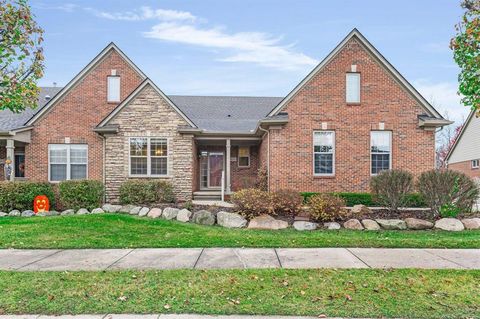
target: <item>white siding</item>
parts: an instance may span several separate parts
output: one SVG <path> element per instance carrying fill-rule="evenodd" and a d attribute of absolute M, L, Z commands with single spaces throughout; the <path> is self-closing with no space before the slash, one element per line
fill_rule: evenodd
<path fill-rule="evenodd" d="M 455 163 L 470 160 L 476 159 L 480 159 L 480 119 L 473 114 L 468 122 L 462 134 L 449 158 L 448 163 Z"/>

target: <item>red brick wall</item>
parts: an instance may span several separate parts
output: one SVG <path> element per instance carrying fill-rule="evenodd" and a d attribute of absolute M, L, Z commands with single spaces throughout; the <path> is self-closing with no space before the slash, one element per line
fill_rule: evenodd
<path fill-rule="evenodd" d="M 425 113 L 415 100 L 376 61 L 356 40 L 352 39 L 314 78 L 309 81 L 283 109 L 289 114 L 289 122 L 282 130 L 270 130 L 270 190 L 286 188 L 295 189 L 299 191 L 350 191 L 354 192 L 367 191 L 370 177 L 370 131 L 378 127 L 379 122 L 385 122 L 385 130 L 392 130 L 392 167 L 409 170 L 417 175 L 423 171 L 434 167 L 435 141 L 433 132 L 418 128 L 418 115 Z M 313 177 L 313 130 L 321 130 L 321 122 L 328 122 L 328 130 L 336 130 L 336 175 L 332 177 Z M 346 80 L 346 73 L 351 71 L 351 64 L 357 65 L 357 71 L 361 73 L 361 105 L 347 105 L 345 100 Z"/>
<path fill-rule="evenodd" d="M 232 146 L 231 151 L 231 158 L 236 157 L 237 161 L 231 163 L 231 187 L 232 191 L 236 191 L 245 188 L 250 188 L 254 187 L 257 179 L 259 166 L 259 147 L 255 145 L 250 146 L 250 167 L 238 167 L 238 146 Z"/>
<path fill-rule="evenodd" d="M 480 168 L 478 168 L 472 169 L 471 165 L 471 161 L 469 160 L 470 161 L 465 161 L 456 163 L 448 164 L 448 169 L 454 170 L 462 172 L 468 176 L 474 178 L 480 178 Z"/>
<path fill-rule="evenodd" d="M 119 103 L 107 103 L 107 78 L 113 68 L 121 78 L 121 100 L 125 99 L 142 81 L 140 76 L 116 51 L 112 50 L 74 87 L 42 117 L 36 122 L 32 131 L 31 142 L 26 148 L 26 177 L 32 180 L 48 181 L 48 144 L 57 143 L 61 144 L 65 142 L 65 137 L 70 137 L 70 143 L 88 144 L 88 178 L 100 180 L 103 178 L 103 145 L 102 138 L 96 133 L 92 129 L 98 125 Z"/>

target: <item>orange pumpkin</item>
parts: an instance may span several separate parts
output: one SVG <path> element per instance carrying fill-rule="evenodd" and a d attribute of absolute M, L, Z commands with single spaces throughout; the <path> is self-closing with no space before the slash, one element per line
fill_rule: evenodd
<path fill-rule="evenodd" d="M 35 197 L 34 202 L 34 212 L 37 213 L 41 212 L 45 212 L 49 211 L 49 200 L 47 196 L 43 195 L 39 195 Z"/>

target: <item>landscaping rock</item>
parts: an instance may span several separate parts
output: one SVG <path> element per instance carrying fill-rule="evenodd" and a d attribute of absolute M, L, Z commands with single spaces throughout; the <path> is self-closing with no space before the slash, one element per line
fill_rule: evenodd
<path fill-rule="evenodd" d="M 60 215 L 60 213 L 56 211 L 52 210 L 54 211 L 49 211 L 45 213 L 47 217 L 48 216 L 56 216 Z"/>
<path fill-rule="evenodd" d="M 175 208 L 168 207 L 163 210 L 162 217 L 167 220 L 171 220 L 176 218 L 179 211 L 179 209 Z"/>
<path fill-rule="evenodd" d="M 293 227 L 297 230 L 302 231 L 309 231 L 317 229 L 318 225 L 317 223 L 305 221 L 296 221 L 293 223 Z"/>
<path fill-rule="evenodd" d="M 383 229 L 390 230 L 403 230 L 407 229 L 407 226 L 405 221 L 398 219 L 376 219 L 376 221 Z"/>
<path fill-rule="evenodd" d="M 78 215 L 83 215 L 90 214 L 90 212 L 85 208 L 81 208 L 75 213 Z"/>
<path fill-rule="evenodd" d="M 431 222 L 425 220 L 414 218 L 405 218 L 405 220 L 404 220 L 408 228 L 414 230 L 421 230 L 430 229 L 434 227 L 434 224 Z"/>
<path fill-rule="evenodd" d="M 453 218 L 443 218 L 441 219 L 436 221 L 434 226 L 435 228 L 444 230 L 449 231 L 461 231 L 465 228 L 461 221 L 457 219 Z"/>
<path fill-rule="evenodd" d="M 215 223 L 215 215 L 212 213 L 208 211 L 204 210 L 201 210 L 194 213 L 192 218 L 192 222 L 197 224 L 206 225 L 214 225 Z"/>
<path fill-rule="evenodd" d="M 4 212 L 0 212 L 0 217 L 4 217 L 9 215 L 8 214 Z"/>
<path fill-rule="evenodd" d="M 139 212 L 138 215 L 141 217 L 147 216 L 148 212 L 149 214 L 150 208 L 146 207 L 142 207 Z"/>
<path fill-rule="evenodd" d="M 31 217 L 35 215 L 35 213 L 31 210 L 26 210 L 22 212 L 21 215 L 23 217 Z"/>
<path fill-rule="evenodd" d="M 118 213 L 120 213 L 129 214 L 132 209 L 136 206 L 128 204 L 130 205 L 125 205 L 121 207 L 118 211 Z"/>
<path fill-rule="evenodd" d="M 40 212 L 36 214 L 33 216 L 40 217 L 46 217 L 48 212 Z"/>
<path fill-rule="evenodd" d="M 362 204 L 357 204 L 359 205 L 354 205 L 351 210 L 351 213 L 356 214 L 360 214 L 360 215 L 364 214 L 368 214 L 371 213 L 371 210 L 366 206 Z"/>
<path fill-rule="evenodd" d="M 10 211 L 8 215 L 11 217 L 16 217 L 21 216 L 21 212 L 18 210 L 14 210 Z"/>
<path fill-rule="evenodd" d="M 326 222 L 328 223 L 324 223 L 324 227 L 329 230 L 337 230 L 341 229 L 341 225 L 339 223 L 335 222 Z"/>
<path fill-rule="evenodd" d="M 162 213 L 162 209 L 158 208 L 153 208 L 148 212 L 147 216 L 151 218 L 157 218 L 161 217 Z"/>
<path fill-rule="evenodd" d="M 100 214 L 104 213 L 104 210 L 101 208 L 96 208 L 92 210 L 91 213 L 94 214 Z"/>
<path fill-rule="evenodd" d="M 187 209 L 183 209 L 179 211 L 176 218 L 178 220 L 176 221 L 185 222 L 189 222 L 192 215 L 192 212 Z"/>
<path fill-rule="evenodd" d="M 364 228 L 358 219 L 349 219 L 343 224 L 344 228 L 348 229 L 357 230 L 363 230 Z"/>
<path fill-rule="evenodd" d="M 236 213 L 232 213 L 221 211 L 217 213 L 217 223 L 221 226 L 228 228 L 242 228 L 246 226 L 247 224 L 247 220 L 242 216 Z"/>
<path fill-rule="evenodd" d="M 362 224 L 366 230 L 380 230 L 381 228 L 378 223 L 374 220 L 370 219 L 364 219 L 363 221 L 362 219 Z"/>
<path fill-rule="evenodd" d="M 123 206 L 119 205 L 106 204 L 102 206 L 102 208 L 105 212 L 110 213 L 115 213 L 119 211 L 122 207 Z"/>
<path fill-rule="evenodd" d="M 139 206 L 136 206 L 132 208 L 129 212 L 130 215 L 138 215 L 140 211 L 143 208 Z"/>
<path fill-rule="evenodd" d="M 74 215 L 75 211 L 72 209 L 69 209 L 62 211 L 60 215 Z"/>
<path fill-rule="evenodd" d="M 256 217 L 251 220 L 248 226 L 249 229 L 266 229 L 273 230 L 284 229 L 288 227 L 288 223 L 286 221 L 278 220 L 268 215 L 262 215 L 257 217 Z"/>
<path fill-rule="evenodd" d="M 466 230 L 467 229 L 471 230 L 476 229 L 480 229 L 480 218 L 468 218 L 470 219 L 465 219 L 461 220 Z"/>

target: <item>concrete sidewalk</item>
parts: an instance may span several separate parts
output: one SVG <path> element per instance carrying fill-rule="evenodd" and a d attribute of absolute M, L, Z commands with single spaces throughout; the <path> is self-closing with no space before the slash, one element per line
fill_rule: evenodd
<path fill-rule="evenodd" d="M 480 249 L 386 249 L 364 248 L 210 248 L 155 248 L 151 249 L 83 249 L 61 250 L 30 250 L 8 249 L 0 250 L 0 270 L 41 271 L 139 269 L 137 270 L 158 269 L 234 269 L 267 268 L 306 269 L 317 268 L 413 268 L 436 269 L 480 269 Z"/>

